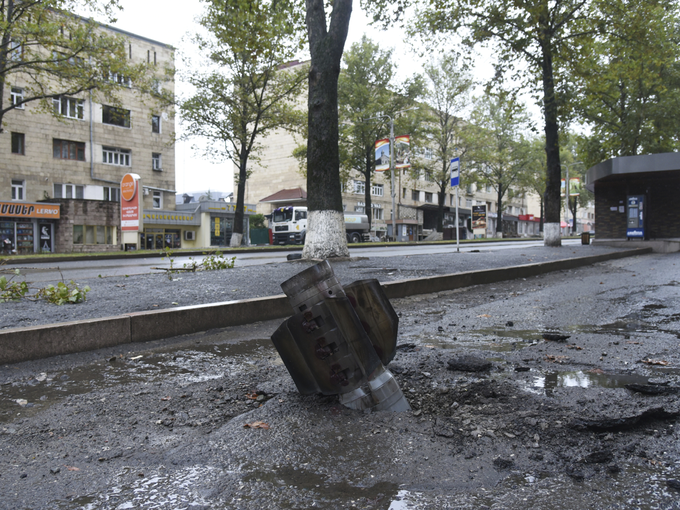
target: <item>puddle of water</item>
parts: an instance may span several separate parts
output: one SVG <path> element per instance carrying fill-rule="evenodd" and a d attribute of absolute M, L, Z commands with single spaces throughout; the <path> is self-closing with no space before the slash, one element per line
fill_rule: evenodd
<path fill-rule="evenodd" d="M 349 497 L 353 499 L 360 499 L 364 498 L 376 504 L 371 508 L 387 508 L 387 504 L 392 502 L 398 492 L 398 484 L 387 482 L 381 482 L 369 487 L 365 487 L 353 485 L 346 481 L 329 483 L 326 476 L 302 469 L 296 469 L 290 466 L 284 466 L 271 471 L 253 471 L 244 477 L 245 482 L 267 482 L 276 487 L 294 487 L 300 490 L 312 492 L 318 494 L 321 498 L 334 500 L 338 499 L 345 500 Z"/>
<path fill-rule="evenodd" d="M 633 374 L 615 374 L 599 373 L 579 371 L 554 371 L 535 376 L 531 387 L 535 391 L 537 390 L 543 392 L 548 396 L 552 396 L 555 389 L 560 388 L 572 387 L 589 388 L 622 388 L 629 384 L 648 384 L 648 378 Z"/>
<path fill-rule="evenodd" d="M 232 375 L 241 370 L 257 370 L 257 366 L 252 363 L 253 356 L 272 356 L 275 352 L 271 339 L 257 339 L 238 343 L 217 345 L 211 344 L 202 344 L 161 353 L 156 352 L 141 355 L 139 359 L 117 358 L 113 361 L 103 360 L 68 370 L 44 374 L 28 380 L 0 387 L 0 424 L 12 421 L 19 414 L 24 417 L 31 416 L 71 395 L 82 395 L 100 388 L 108 388 L 143 381 L 153 382 L 168 377 L 178 377 L 178 384 L 185 385 L 220 378 L 227 373 Z M 27 401 L 23 406 L 16 402 Z M 249 363 L 243 363 L 246 356 Z"/>
<path fill-rule="evenodd" d="M 208 502 L 202 497 L 198 493 L 203 486 L 200 482 L 214 478 L 214 468 L 202 466 L 194 466 L 168 473 L 159 473 L 141 478 L 136 477 L 138 470 L 132 471 L 126 468 L 124 472 L 118 475 L 118 480 L 102 494 L 82 496 L 70 501 L 58 501 L 52 503 L 51 508 L 61 509 L 98 510 L 112 509 L 119 510 L 135 510 L 139 509 L 152 510 L 190 508 L 194 506 L 201 508 L 208 508 Z M 132 480 L 125 484 L 124 480 Z"/>

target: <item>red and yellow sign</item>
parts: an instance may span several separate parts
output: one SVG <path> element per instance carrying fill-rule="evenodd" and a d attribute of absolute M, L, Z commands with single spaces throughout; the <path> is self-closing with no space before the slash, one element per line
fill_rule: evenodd
<path fill-rule="evenodd" d="M 121 231 L 140 231 L 140 226 L 141 201 L 140 197 L 139 188 L 140 175 L 128 173 L 124 175 L 121 181 Z"/>
<path fill-rule="evenodd" d="M 28 203 L 10 202 L 0 202 L 0 217 L 42 218 L 60 219 L 60 205 L 56 204 Z"/>

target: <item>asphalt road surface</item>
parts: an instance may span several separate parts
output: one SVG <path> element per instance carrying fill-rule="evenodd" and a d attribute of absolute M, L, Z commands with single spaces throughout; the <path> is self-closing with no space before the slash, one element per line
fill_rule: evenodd
<path fill-rule="evenodd" d="M 202 259 L 201 255 L 189 257 L 185 256 L 177 256 L 170 259 L 166 257 L 156 257 L 125 259 L 93 260 L 79 260 L 55 263 L 32 263 L 24 265 L 20 264 L 8 266 L 13 269 L 20 269 L 21 273 L 29 280 L 36 283 L 77 280 L 101 277 L 145 274 L 159 271 L 155 267 L 161 268 L 180 267 Z M 380 247 L 363 246 L 349 250 L 351 257 L 400 257 L 414 255 L 449 253 L 456 251 L 456 245 L 443 245 L 411 245 Z M 285 262 L 289 251 L 262 251 L 264 252 L 237 253 L 235 267 L 240 267 Z M 460 252 L 469 252 L 475 250 L 496 251 L 521 247 L 543 246 L 543 240 L 501 242 L 466 244 L 460 245 Z M 564 246 L 580 244 L 580 241 L 571 239 L 562 241 Z"/>

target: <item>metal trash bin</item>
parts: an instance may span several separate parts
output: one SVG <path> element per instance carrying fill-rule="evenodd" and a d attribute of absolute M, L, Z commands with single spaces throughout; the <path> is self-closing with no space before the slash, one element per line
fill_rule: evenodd
<path fill-rule="evenodd" d="M 584 245 L 589 245 L 590 243 L 590 232 L 582 232 L 581 237 L 581 244 Z"/>

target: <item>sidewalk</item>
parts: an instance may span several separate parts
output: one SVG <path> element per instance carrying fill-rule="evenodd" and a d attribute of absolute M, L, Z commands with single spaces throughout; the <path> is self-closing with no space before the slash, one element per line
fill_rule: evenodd
<path fill-rule="evenodd" d="M 287 298 L 281 294 L 280 283 L 312 264 L 308 260 L 186 275 L 171 281 L 164 275 L 153 274 L 124 278 L 107 278 L 83 282 L 93 288 L 84 304 L 56 307 L 39 303 L 9 303 L 3 315 L 3 326 L 11 325 L 10 329 L 0 329 L 0 363 L 11 363 L 129 343 L 155 340 L 215 329 L 286 317 L 292 314 Z M 627 250 L 595 246 L 566 246 L 561 248 L 525 247 L 473 253 L 456 253 L 454 244 L 451 253 L 400 257 L 373 257 L 331 262 L 337 277 L 343 285 L 360 279 L 376 278 L 383 284 L 389 298 L 405 297 L 537 275 L 553 271 L 569 269 L 613 259 L 651 253 L 651 249 Z M 31 316 L 31 327 L 18 327 L 27 321 L 11 322 L 10 311 L 16 320 L 19 309 L 25 316 Z M 240 299 L 231 302 L 224 299 L 232 296 Z M 192 303 L 188 306 L 177 306 L 181 303 Z"/>

